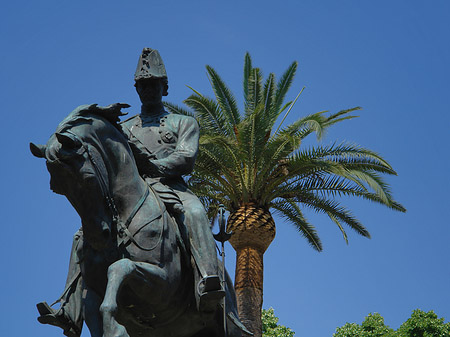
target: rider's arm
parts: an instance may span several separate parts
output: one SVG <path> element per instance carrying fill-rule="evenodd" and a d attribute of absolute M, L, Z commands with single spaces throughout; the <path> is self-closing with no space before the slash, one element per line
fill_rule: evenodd
<path fill-rule="evenodd" d="M 175 115 L 171 117 L 174 120 L 168 120 L 168 123 L 171 123 L 173 127 L 178 129 L 177 131 L 178 137 L 175 150 L 166 157 L 159 159 L 154 159 L 150 160 L 151 166 L 156 167 L 157 171 L 153 173 L 154 175 L 168 177 L 173 177 L 185 175 L 191 173 L 194 167 L 195 161 L 197 155 L 199 143 L 199 127 L 197 121 L 191 117 Z"/>

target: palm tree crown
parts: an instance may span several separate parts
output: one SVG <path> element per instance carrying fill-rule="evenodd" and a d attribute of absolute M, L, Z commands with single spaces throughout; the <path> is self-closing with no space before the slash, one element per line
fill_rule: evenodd
<path fill-rule="evenodd" d="M 302 139 L 314 132 L 319 139 L 330 125 L 356 117 L 350 114 L 361 108 L 357 107 L 326 116 L 324 110 L 301 118 L 287 126 L 281 125 L 298 97 L 292 102 L 284 102 L 286 94 L 291 85 L 297 69 L 297 62 L 292 63 L 277 82 L 272 72 L 264 82 L 261 70 L 253 67 L 251 58 L 248 52 L 245 56 L 243 88 L 245 108 L 243 114 L 239 111 L 235 97 L 215 70 L 207 65 L 207 71 L 216 99 L 205 96 L 193 89 L 193 93 L 184 102 L 194 113 L 167 102 L 165 107 L 172 112 L 194 116 L 200 124 L 200 150 L 194 173 L 189 180 L 190 188 L 206 203 L 211 219 L 216 214 L 218 205 L 222 202 L 232 214 L 244 204 L 253 204 L 257 207 L 273 210 L 296 227 L 314 249 L 321 251 L 322 245 L 315 229 L 304 216 L 300 205 L 326 215 L 339 227 L 346 241 L 347 237 L 343 224 L 348 226 L 365 237 L 370 237 L 369 232 L 351 213 L 335 199 L 339 196 L 355 196 L 379 203 L 399 211 L 406 210 L 392 198 L 389 187 L 382 178 L 381 174 L 396 175 L 395 171 L 381 156 L 370 150 L 350 144 L 338 144 L 301 149 Z M 277 125 L 277 121 L 284 112 L 284 119 Z"/>

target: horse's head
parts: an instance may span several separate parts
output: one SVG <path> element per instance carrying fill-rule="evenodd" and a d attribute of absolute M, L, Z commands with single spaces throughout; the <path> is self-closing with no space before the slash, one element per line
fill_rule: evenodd
<path fill-rule="evenodd" d="M 117 152 L 118 145 L 123 144 L 127 153 L 127 141 L 117 127 L 118 118 L 121 114 L 120 109 L 129 105 L 117 104 L 105 108 L 95 105 L 81 106 L 73 111 L 61 122 L 56 131 L 50 138 L 46 145 L 40 145 L 30 144 L 31 152 L 37 157 L 45 158 L 51 178 L 50 187 L 54 192 L 66 196 L 81 218 L 85 238 L 95 249 L 103 249 L 110 240 L 113 220 L 118 214 L 111 190 L 111 166 L 108 162 L 108 157 Z"/>

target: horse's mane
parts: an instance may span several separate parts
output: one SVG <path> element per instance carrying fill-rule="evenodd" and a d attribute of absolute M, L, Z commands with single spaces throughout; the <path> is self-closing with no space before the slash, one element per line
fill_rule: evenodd
<path fill-rule="evenodd" d="M 119 124 L 120 120 L 119 117 L 127 114 L 121 111 L 122 108 L 126 108 L 131 107 L 127 104 L 121 103 L 116 103 L 105 107 L 99 106 L 97 104 L 83 105 L 79 106 L 70 113 L 59 125 L 56 132 L 61 133 L 77 124 L 81 121 L 90 123 L 93 121 L 93 117 L 97 116 L 105 119 L 111 123 L 114 127 L 121 131 Z"/>

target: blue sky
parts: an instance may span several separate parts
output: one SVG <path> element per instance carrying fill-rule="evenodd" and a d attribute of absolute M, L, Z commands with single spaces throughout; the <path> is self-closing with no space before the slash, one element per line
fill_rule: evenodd
<path fill-rule="evenodd" d="M 337 327 L 349 322 L 361 322 L 369 312 L 380 312 L 391 327 L 396 328 L 409 317 L 413 309 L 433 310 L 440 316 L 450 320 L 449 264 L 450 252 L 449 199 L 450 73 L 450 3 L 445 0 L 422 1 L 308 0 L 286 1 L 197 1 L 193 2 L 169 1 L 23 1 L 1 3 L 0 40 L 0 91 L 3 113 L 1 183 L 2 234 L 0 291 L 3 302 L 0 318 L 0 336 L 61 336 L 61 330 L 37 323 L 35 304 L 43 299 L 50 302 L 58 297 L 64 285 L 72 236 L 81 223 L 66 199 L 49 191 L 49 177 L 43 161 L 32 157 L 28 150 L 28 142 L 45 143 L 60 121 L 75 107 L 82 104 L 124 102 L 131 104 L 130 115 L 139 112 L 139 101 L 133 86 L 133 75 L 142 47 L 151 47 L 159 50 L 165 62 L 169 78 L 169 100 L 180 104 L 190 93 L 188 85 L 206 94 L 211 94 L 205 70 L 206 63 L 213 66 L 233 90 L 240 103 L 243 60 L 246 50 L 252 54 L 254 65 L 280 76 L 292 61 L 299 61 L 299 71 L 288 98 L 293 99 L 302 87 L 306 88 L 287 121 L 292 122 L 300 116 L 322 110 L 333 112 L 355 106 L 363 106 L 359 118 L 337 125 L 322 139 L 322 144 L 344 141 L 358 143 L 383 155 L 399 174 L 389 179 L 395 198 L 409 210 L 406 214 L 397 213 L 377 205 L 350 199 L 343 200 L 368 228 L 372 235 L 371 241 L 349 232 L 349 245 L 345 244 L 337 228 L 326 217 L 306 212 L 310 221 L 315 224 L 324 244 L 324 253 L 314 252 L 291 226 L 277 219 L 277 237 L 265 255 L 264 307 L 274 307 L 281 323 L 291 328 L 300 336 L 316 337 L 331 336 Z M 232 249 L 228 246 L 228 268 L 233 272 L 234 265 Z"/>

